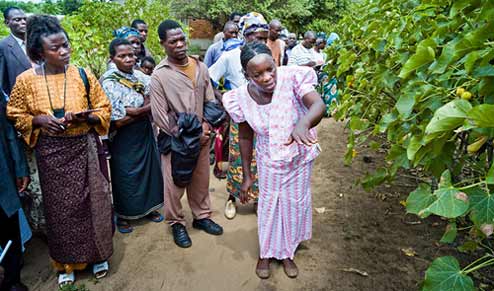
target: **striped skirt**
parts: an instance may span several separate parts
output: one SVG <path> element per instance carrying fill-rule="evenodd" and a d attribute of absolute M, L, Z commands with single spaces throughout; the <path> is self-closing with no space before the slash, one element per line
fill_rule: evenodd
<path fill-rule="evenodd" d="M 273 258 L 281 260 L 288 258 L 293 259 L 296 250 L 301 241 L 310 240 L 312 233 L 312 201 L 310 183 L 311 174 L 314 161 L 308 161 L 304 159 L 297 159 L 289 163 L 275 163 L 272 161 L 258 157 L 259 196 L 258 213 L 258 230 L 261 258 Z"/>

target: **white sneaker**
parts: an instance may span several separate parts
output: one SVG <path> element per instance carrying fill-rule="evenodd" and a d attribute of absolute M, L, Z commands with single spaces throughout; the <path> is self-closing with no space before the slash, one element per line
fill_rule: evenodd
<path fill-rule="evenodd" d="M 236 215 L 236 206 L 234 202 L 230 200 L 229 200 L 226 202 L 224 214 L 227 219 L 233 219 Z"/>

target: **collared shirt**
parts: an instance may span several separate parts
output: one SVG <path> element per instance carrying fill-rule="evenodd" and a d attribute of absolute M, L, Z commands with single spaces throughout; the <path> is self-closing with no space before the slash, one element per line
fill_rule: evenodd
<path fill-rule="evenodd" d="M 25 41 L 19 38 L 12 34 L 11 34 L 13 38 L 14 38 L 21 48 L 25 54 L 27 54 L 26 52 L 26 48 Z"/>
<path fill-rule="evenodd" d="M 215 99 L 207 68 L 204 63 L 200 62 L 192 56 L 190 61 L 195 61 L 197 65 L 196 76 L 196 84 L 194 85 L 192 80 L 183 72 L 172 64 L 168 62 L 168 58 L 163 59 L 155 70 L 151 78 L 150 89 L 151 110 L 154 122 L 167 134 L 172 135 L 176 124 L 177 114 L 185 112 L 190 113 L 195 113 L 201 121 L 203 117 L 204 103 Z"/>
<path fill-rule="evenodd" d="M 315 61 L 315 57 L 314 52 L 312 49 L 308 49 L 303 46 L 302 43 L 300 43 L 292 49 L 288 63 L 288 66 L 293 65 L 305 65 L 311 61 Z"/>
<path fill-rule="evenodd" d="M 219 59 L 223 52 L 222 50 L 223 48 L 224 42 L 225 41 L 221 40 L 217 42 L 216 42 L 209 46 L 207 50 L 205 55 L 204 62 L 208 68 L 210 67 Z"/>
<path fill-rule="evenodd" d="M 242 71 L 242 67 L 240 58 L 241 50 L 239 47 L 234 49 L 223 53 L 216 63 L 209 68 L 209 74 L 212 80 L 217 84 L 219 83 L 220 79 L 224 77 L 228 81 L 230 82 L 232 89 L 238 88 L 247 82 L 244 75 Z"/>

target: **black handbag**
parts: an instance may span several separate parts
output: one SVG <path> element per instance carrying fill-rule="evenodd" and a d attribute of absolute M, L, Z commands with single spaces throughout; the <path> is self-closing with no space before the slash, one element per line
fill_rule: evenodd
<path fill-rule="evenodd" d="M 205 103 L 204 104 L 204 118 L 209 124 L 215 128 L 219 127 L 223 124 L 227 117 L 227 115 L 225 111 L 220 104 L 214 101 L 209 101 Z"/>

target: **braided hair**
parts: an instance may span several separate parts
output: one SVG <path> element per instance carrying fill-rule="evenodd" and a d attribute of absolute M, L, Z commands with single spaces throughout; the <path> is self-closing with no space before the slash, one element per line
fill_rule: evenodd
<path fill-rule="evenodd" d="M 260 54 L 268 54 L 266 55 L 272 56 L 271 50 L 269 48 L 266 44 L 262 42 L 255 41 L 253 42 L 248 43 L 242 47 L 240 57 L 243 70 L 246 71 L 247 69 L 247 65 L 250 60 L 256 56 Z"/>
<path fill-rule="evenodd" d="M 41 55 L 43 51 L 42 38 L 51 35 L 63 32 L 68 40 L 68 36 L 64 29 L 61 26 L 57 18 L 52 16 L 44 15 L 34 15 L 29 17 L 27 21 L 26 34 L 26 52 L 30 59 L 34 62 L 39 63 L 42 59 Z"/>

